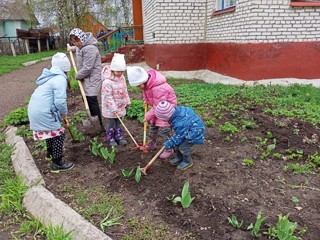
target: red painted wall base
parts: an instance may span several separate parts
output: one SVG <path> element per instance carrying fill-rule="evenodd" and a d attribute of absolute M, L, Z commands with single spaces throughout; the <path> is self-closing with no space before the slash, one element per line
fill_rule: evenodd
<path fill-rule="evenodd" d="M 255 80 L 275 78 L 296 78 L 311 79 L 320 78 L 320 42 L 289 42 L 287 43 L 250 43 L 246 44 L 226 43 L 172 44 L 145 44 L 145 59 L 148 65 L 155 69 L 184 71 L 206 69 L 225 75 L 245 80 Z"/>

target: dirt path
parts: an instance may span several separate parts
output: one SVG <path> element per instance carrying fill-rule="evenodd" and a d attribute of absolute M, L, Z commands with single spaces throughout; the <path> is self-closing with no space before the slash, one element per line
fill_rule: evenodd
<path fill-rule="evenodd" d="M 41 62 L 12 72 L 4 75 L 0 75 L 0 86 L 1 84 L 0 93 L 0 119 L 3 119 L 8 113 L 16 108 L 25 104 L 24 101 L 26 97 L 30 96 L 36 87 L 35 82 L 37 78 L 41 73 L 43 68 L 50 68 L 50 60 Z"/>

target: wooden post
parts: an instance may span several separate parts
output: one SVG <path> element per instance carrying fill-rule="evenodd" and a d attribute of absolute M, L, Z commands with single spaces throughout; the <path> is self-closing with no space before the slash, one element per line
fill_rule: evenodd
<path fill-rule="evenodd" d="M 141 26 L 143 25 L 142 16 L 142 1 L 140 0 L 136 0 L 132 1 L 133 21 L 133 25 L 136 26 Z M 140 28 L 134 28 L 134 40 L 143 40 L 143 29 L 139 27 Z"/>
<path fill-rule="evenodd" d="M 14 46 L 14 45 L 10 38 L 9 37 L 9 41 L 10 43 L 11 49 L 13 56 L 16 56 L 16 52 Z"/>
<path fill-rule="evenodd" d="M 29 45 L 29 40 L 27 39 L 25 39 L 25 45 L 28 56 L 30 54 Z"/>
<path fill-rule="evenodd" d="M 41 52 L 41 48 L 40 39 L 37 39 L 38 47 L 38 52 Z"/>
<path fill-rule="evenodd" d="M 48 52 L 50 50 L 49 45 L 49 39 L 47 37 L 46 42 Z"/>

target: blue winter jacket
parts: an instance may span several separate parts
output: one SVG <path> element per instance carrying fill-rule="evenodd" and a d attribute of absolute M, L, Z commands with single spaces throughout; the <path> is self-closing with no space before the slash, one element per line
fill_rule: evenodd
<path fill-rule="evenodd" d="M 195 144 L 204 144 L 205 126 L 203 122 L 200 117 L 196 114 L 192 108 L 183 106 L 177 106 L 169 121 L 175 132 L 175 135 L 166 141 L 164 145 L 166 149 L 173 149 L 175 145 L 179 145 L 182 141 L 186 139 L 188 143 Z"/>
<path fill-rule="evenodd" d="M 52 130 L 56 130 L 61 127 L 61 114 L 67 114 L 67 77 L 64 72 L 57 68 L 51 68 L 50 70 L 44 69 L 40 77 L 36 81 L 37 87 L 31 97 L 28 107 L 28 115 L 30 123 L 30 129 L 38 131 Z"/>

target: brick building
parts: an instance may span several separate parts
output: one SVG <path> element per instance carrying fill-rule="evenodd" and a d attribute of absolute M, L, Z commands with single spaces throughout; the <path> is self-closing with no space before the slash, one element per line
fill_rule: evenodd
<path fill-rule="evenodd" d="M 142 0 L 145 52 L 145 58 L 148 65 L 159 70 L 176 70 L 181 71 L 207 69 L 222 74 L 246 80 L 251 80 L 273 78 L 285 78 L 289 77 L 310 79 L 315 78 L 320 78 L 320 1 L 262 0 Z"/>

